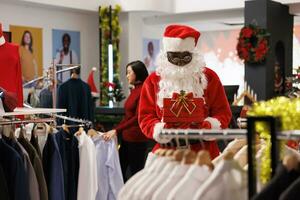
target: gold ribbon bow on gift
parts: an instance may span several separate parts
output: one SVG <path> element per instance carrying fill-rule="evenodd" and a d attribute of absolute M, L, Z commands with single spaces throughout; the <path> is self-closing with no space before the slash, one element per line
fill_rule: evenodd
<path fill-rule="evenodd" d="M 195 104 L 193 99 L 193 95 L 190 91 L 190 93 L 186 93 L 185 91 L 181 90 L 180 93 L 181 94 L 175 93 L 174 92 L 171 101 L 172 102 L 174 102 L 171 107 L 170 110 L 177 118 L 179 116 L 183 108 L 191 115 L 196 108 L 196 104 Z"/>

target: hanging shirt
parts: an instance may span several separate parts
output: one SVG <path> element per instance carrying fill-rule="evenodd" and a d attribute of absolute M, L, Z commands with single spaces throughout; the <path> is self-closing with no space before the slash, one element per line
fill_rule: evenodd
<path fill-rule="evenodd" d="M 17 106 L 19 107 L 23 107 L 23 97 L 22 78 L 21 67 L 20 63 L 19 48 L 17 45 L 6 42 L 2 45 L 0 45 L 0 87 L 1 87 L 10 92 L 16 93 L 17 95 L 18 102 Z"/>
<path fill-rule="evenodd" d="M 48 87 L 43 89 L 42 89 L 39 95 L 39 107 L 44 108 L 53 108 L 53 98 L 52 93 Z"/>
<path fill-rule="evenodd" d="M 42 162 L 35 149 L 34 148 L 26 138 L 19 137 L 18 140 L 18 141 L 26 151 L 28 154 L 29 158 L 34 170 L 37 180 L 38 184 L 38 188 L 41 200 L 48 200 L 48 192 L 46 183 L 45 176 L 43 169 Z"/>
<path fill-rule="evenodd" d="M 147 171 L 141 179 L 137 182 L 136 183 L 127 195 L 126 198 L 127 199 L 129 200 L 134 199 L 139 199 L 141 194 L 147 189 L 152 182 L 156 180 L 157 177 L 164 168 L 169 161 L 170 163 L 170 158 L 166 157 L 162 157 L 156 161 L 152 167 L 148 170 Z"/>
<path fill-rule="evenodd" d="M 155 161 L 158 157 L 157 155 L 151 152 L 149 152 L 147 158 L 144 169 L 141 170 L 135 174 L 128 180 L 124 186 L 120 191 L 118 195 L 118 199 L 120 200 L 122 199 L 126 199 L 126 197 L 129 192 L 139 179 L 141 179 L 148 169 L 149 170 Z"/>
<path fill-rule="evenodd" d="M 205 199 L 206 200 L 247 200 L 247 176 L 246 174 L 235 160 L 222 160 L 215 168 L 211 175 L 209 177 L 199 188 L 195 194 L 193 200 Z"/>
<path fill-rule="evenodd" d="M 45 176 L 45 179 L 47 184 L 49 196 L 49 200 L 65 200 L 64 183 L 64 176 L 62 164 L 62 161 L 59 150 L 58 145 L 55 139 L 55 135 L 53 134 L 48 134 L 46 143 L 43 150 L 43 164 Z"/>
<path fill-rule="evenodd" d="M 261 192 L 255 195 L 252 199 L 255 200 L 274 200 L 279 199 L 280 196 L 282 192 L 298 178 L 300 174 L 298 171 L 294 170 L 289 171 L 281 164 L 277 167 L 275 175 L 267 185 L 263 188 Z"/>
<path fill-rule="evenodd" d="M 22 198 L 26 199 L 30 199 L 29 183 L 29 175 L 27 169 L 26 159 L 22 150 L 18 144 L 18 142 L 16 140 L 9 137 L 7 137 L 3 135 L 2 137 L 6 144 L 7 144 L 14 149 L 18 153 L 21 158 L 23 167 L 25 173 L 24 174 L 24 178 L 26 183 L 27 184 L 23 186 L 24 190 L 26 193 L 24 197 Z"/>
<path fill-rule="evenodd" d="M 88 84 L 84 82 L 79 78 L 78 79 L 72 78 L 61 85 L 58 89 L 57 106 L 57 108 L 62 108 L 67 109 L 66 116 L 78 118 L 93 121 L 93 113 L 92 106 L 93 102 L 92 101 L 90 88 Z"/>
<path fill-rule="evenodd" d="M 164 183 L 172 171 L 179 163 L 180 162 L 170 161 L 163 169 L 160 174 L 158 174 L 157 178 L 151 183 L 145 191 L 141 194 L 139 198 L 145 200 L 150 200 L 155 191 L 157 191 L 162 185 L 162 183 Z"/>
<path fill-rule="evenodd" d="M 281 194 L 279 200 L 298 200 L 300 195 L 300 177 L 298 177 L 293 183 L 289 185 L 287 189 L 282 193 Z"/>
<path fill-rule="evenodd" d="M 24 163 L 25 167 L 26 174 L 28 175 L 28 181 L 27 185 L 29 186 L 29 199 L 32 200 L 40 200 L 40 197 L 39 188 L 35 172 L 30 160 L 29 156 L 27 152 L 24 148 L 20 143 L 17 143 L 21 150 L 22 150 Z"/>
<path fill-rule="evenodd" d="M 78 141 L 74 135 L 63 130 L 61 130 L 55 134 L 55 138 L 58 145 L 58 147 L 62 161 L 63 171 L 65 198 L 65 200 L 76 200 L 77 198 L 78 174 L 79 176 L 79 156 Z"/>
<path fill-rule="evenodd" d="M 24 186 L 26 186 L 25 171 L 24 165 L 23 164 L 22 159 L 18 153 L 11 147 L 4 142 L 3 139 L 0 139 L 0 165 L 2 166 L 6 181 L 7 181 L 8 190 L 10 199 L 15 200 L 21 200 L 28 199 L 28 192 Z"/>
<path fill-rule="evenodd" d="M 119 157 L 115 141 L 113 140 L 108 141 L 104 141 L 100 135 L 96 135 L 93 139 L 96 149 L 97 168 L 98 182 L 98 192 L 95 200 L 113 200 L 117 199 L 117 195 L 124 184 L 120 164 Z"/>
<path fill-rule="evenodd" d="M 191 166 L 182 180 L 180 180 L 167 196 L 167 200 L 185 200 L 192 199 L 195 193 L 200 186 L 204 183 L 206 179 L 210 176 L 211 172 L 207 166 L 205 166 L 191 165 Z"/>
<path fill-rule="evenodd" d="M 78 182 L 78 185 L 77 200 L 95 200 L 98 189 L 97 173 L 96 152 L 95 146 L 91 138 L 83 131 L 80 135 L 75 135 L 78 140 L 79 155 L 80 163 Z"/>
<path fill-rule="evenodd" d="M 151 199 L 154 200 L 165 200 L 171 191 L 180 180 L 184 177 L 190 166 L 191 165 L 179 164 L 174 168 L 166 180 L 162 182 L 162 183 L 159 188 L 155 191 Z"/>
<path fill-rule="evenodd" d="M 1 165 L 0 166 L 0 196 L 2 200 L 9 200 L 9 194 L 6 180 L 4 172 Z"/>

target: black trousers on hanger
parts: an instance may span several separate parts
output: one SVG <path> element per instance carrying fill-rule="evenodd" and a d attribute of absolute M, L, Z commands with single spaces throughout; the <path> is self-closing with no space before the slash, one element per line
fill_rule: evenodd
<path fill-rule="evenodd" d="M 148 152 L 148 142 L 129 142 L 122 140 L 120 149 L 119 150 L 120 161 L 124 182 L 125 182 L 132 176 L 139 171 L 144 168 L 145 163 L 147 154 Z"/>

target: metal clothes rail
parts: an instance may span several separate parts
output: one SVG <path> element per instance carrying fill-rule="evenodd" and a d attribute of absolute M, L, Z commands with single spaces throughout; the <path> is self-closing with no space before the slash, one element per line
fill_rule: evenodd
<path fill-rule="evenodd" d="M 160 137 L 174 139 L 172 138 L 179 139 L 209 139 L 226 139 L 247 138 L 248 146 L 248 153 L 247 151 L 248 159 L 248 194 L 249 200 L 255 195 L 257 191 L 256 170 L 256 160 L 255 156 L 256 150 L 256 137 L 255 122 L 266 122 L 269 126 L 269 130 L 271 137 L 271 160 L 272 176 L 274 176 L 277 165 L 279 158 L 278 140 L 300 139 L 300 130 L 283 131 L 279 131 L 279 123 L 278 119 L 270 116 L 266 116 L 262 117 L 247 117 L 247 129 L 224 129 L 220 130 L 198 129 L 163 129 L 160 134 Z"/>
<path fill-rule="evenodd" d="M 26 120 L 10 119 L 4 119 L 0 121 L 0 125 L 5 125 L 20 124 L 36 123 L 44 123 L 49 122 L 53 122 L 56 120 L 53 118 L 42 118 L 40 119 L 34 119 Z"/>
<path fill-rule="evenodd" d="M 61 66 L 69 66 L 68 68 L 62 69 L 55 72 L 56 75 L 61 73 L 75 69 L 80 67 L 80 65 L 58 65 Z M 32 84 L 32 83 L 36 82 L 40 80 L 47 79 L 48 77 L 48 75 L 43 75 L 45 76 L 41 76 L 37 78 L 23 84 L 23 87 L 25 87 Z"/>

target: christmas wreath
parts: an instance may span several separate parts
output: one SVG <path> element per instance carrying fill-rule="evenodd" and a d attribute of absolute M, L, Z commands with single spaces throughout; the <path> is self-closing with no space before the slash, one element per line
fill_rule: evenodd
<path fill-rule="evenodd" d="M 259 63 L 264 61 L 269 48 L 268 40 L 269 34 L 266 30 L 257 26 L 251 24 L 246 26 L 245 26 L 241 29 L 238 40 L 237 49 L 238 54 L 239 58 L 243 60 L 248 63 Z"/>

